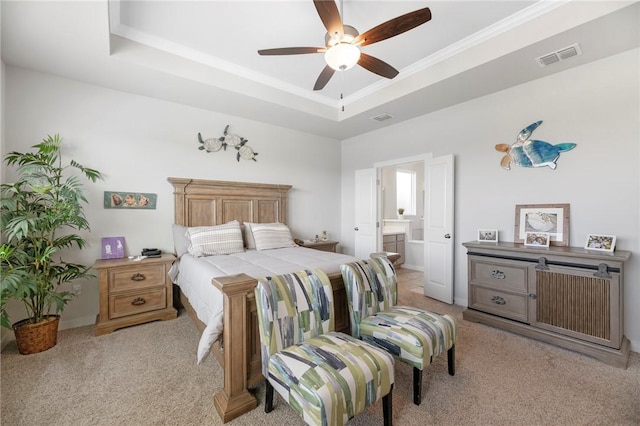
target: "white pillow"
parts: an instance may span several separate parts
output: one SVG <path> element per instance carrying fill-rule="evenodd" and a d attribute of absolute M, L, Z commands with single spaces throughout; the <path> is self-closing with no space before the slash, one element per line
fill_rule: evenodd
<path fill-rule="evenodd" d="M 183 225 L 173 224 L 172 227 L 174 243 L 174 248 L 176 256 L 179 258 L 184 254 L 188 252 L 190 242 L 188 237 L 186 233 L 188 229 L 187 227 Z"/>
<path fill-rule="evenodd" d="M 190 245 L 188 249 L 189 253 L 196 257 L 212 255 L 222 255 L 243 252 L 244 248 L 241 229 L 239 222 L 235 220 L 222 225 L 212 226 L 191 227 L 186 231 L 190 241 Z"/>
<path fill-rule="evenodd" d="M 250 227 L 255 243 L 256 250 L 264 250 L 280 248 L 293 247 L 297 246 L 293 240 L 291 233 L 287 225 L 280 223 L 251 223 Z"/>

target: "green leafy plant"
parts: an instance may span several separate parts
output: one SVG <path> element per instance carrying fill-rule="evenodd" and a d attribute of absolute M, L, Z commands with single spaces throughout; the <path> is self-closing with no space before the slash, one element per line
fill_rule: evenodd
<path fill-rule="evenodd" d="M 32 146 L 36 152 L 10 152 L 4 159 L 7 166 L 18 166 L 18 181 L 11 183 L 5 183 L 0 186 L 2 197 L 0 205 L 1 223 L 4 234 L 3 243 L 0 247 L 0 263 L 2 267 L 2 276 L 0 280 L 0 319 L 2 327 L 11 328 L 9 316 L 6 310 L 7 303 L 13 299 L 23 302 L 30 323 L 42 322 L 54 309 L 58 315 L 74 295 L 71 291 L 62 291 L 61 286 L 77 279 L 92 277 L 89 273 L 90 267 L 62 260 L 63 250 L 74 248 L 82 249 L 86 243 L 84 239 L 73 231 L 90 229 L 83 212 L 83 205 L 88 202 L 84 195 L 80 177 L 85 177 L 94 182 L 102 177 L 101 173 L 72 160 L 63 166 L 60 149 L 62 138 L 57 134 L 46 138 L 39 144 Z"/>
<path fill-rule="evenodd" d="M 404 214 L 405 209 L 403 208 L 398 208 L 398 214 L 400 215 Z"/>

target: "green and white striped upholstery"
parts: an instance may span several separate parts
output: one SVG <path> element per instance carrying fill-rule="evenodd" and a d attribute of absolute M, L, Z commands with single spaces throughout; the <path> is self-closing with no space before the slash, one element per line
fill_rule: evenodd
<path fill-rule="evenodd" d="M 419 404 L 421 390 L 415 382 L 421 379 L 421 371 L 439 355 L 449 351 L 449 374 L 454 375 L 454 347 L 456 340 L 456 323 L 452 316 L 433 313 L 422 309 L 406 306 L 397 306 L 397 278 L 394 266 L 386 257 L 376 257 L 366 260 L 361 260 L 340 266 L 346 289 L 350 315 L 352 335 L 387 350 L 401 361 L 409 364 L 419 371 L 414 371 L 414 403 Z"/>
<path fill-rule="evenodd" d="M 385 419 L 388 404 L 390 420 L 391 392 L 394 381 L 394 359 L 389 353 L 346 334 L 334 331 L 334 315 L 331 284 L 325 273 L 319 269 L 259 279 L 255 290 L 261 346 L 263 374 L 268 381 L 266 412 L 270 411 L 269 386 L 273 387 L 309 425 L 341 425 L 381 398 L 385 397 Z"/>

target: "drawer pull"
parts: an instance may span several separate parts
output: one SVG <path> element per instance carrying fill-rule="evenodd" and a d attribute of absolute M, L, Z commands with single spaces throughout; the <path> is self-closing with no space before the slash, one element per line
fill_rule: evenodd
<path fill-rule="evenodd" d="M 535 300 L 537 297 L 537 295 L 532 293 L 527 295 L 529 296 L 528 297 L 531 299 Z"/>
<path fill-rule="evenodd" d="M 132 305 L 137 306 L 142 305 L 146 303 L 146 301 L 145 299 L 141 297 L 136 297 L 131 303 Z"/>
<path fill-rule="evenodd" d="M 494 303 L 498 305 L 505 305 L 506 303 L 505 299 L 499 296 L 493 296 L 491 300 Z"/>
<path fill-rule="evenodd" d="M 135 273 L 137 274 L 132 275 L 131 280 L 134 281 L 142 281 L 146 279 L 145 275 L 140 273 Z"/>
<path fill-rule="evenodd" d="M 493 270 L 491 274 L 492 276 L 493 277 L 497 279 L 505 279 L 505 273 L 499 270 Z"/>

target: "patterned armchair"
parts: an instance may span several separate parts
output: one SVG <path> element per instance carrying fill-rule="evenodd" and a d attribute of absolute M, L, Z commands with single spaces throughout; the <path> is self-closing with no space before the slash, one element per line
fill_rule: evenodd
<path fill-rule="evenodd" d="M 422 398 L 422 370 L 444 351 L 448 353 L 448 373 L 453 376 L 455 372 L 455 356 L 456 326 L 454 318 L 449 315 L 440 315 L 422 309 L 406 306 L 397 306 L 397 277 L 393 264 L 385 257 L 373 257 L 373 258 L 341 265 L 341 271 L 346 288 L 350 314 L 352 335 L 388 351 L 401 361 L 413 366 L 414 404 L 420 405 Z"/>
<path fill-rule="evenodd" d="M 261 346 L 263 374 L 266 380 L 265 412 L 269 413 L 273 408 L 273 392 L 274 388 L 308 425 L 342 425 L 378 400 L 383 399 L 384 425 L 392 425 L 392 392 L 394 380 L 394 358 L 384 350 L 345 334 L 334 331 L 334 320 L 331 282 L 322 270 L 314 270 L 276 276 L 259 279 L 255 291 Z"/>

